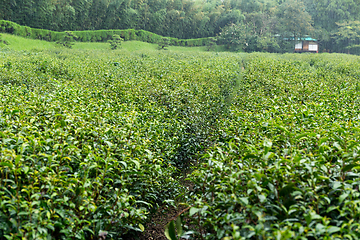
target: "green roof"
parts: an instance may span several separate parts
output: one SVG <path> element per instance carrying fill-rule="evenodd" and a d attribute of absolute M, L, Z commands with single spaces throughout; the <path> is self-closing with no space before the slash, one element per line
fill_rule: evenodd
<path fill-rule="evenodd" d="M 310 37 L 305 37 L 307 38 L 302 38 L 302 40 L 309 41 L 317 41 L 317 40 Z"/>
<path fill-rule="evenodd" d="M 310 37 L 306 37 L 302 38 L 297 38 L 297 41 L 314 41 L 314 42 L 318 40 L 315 39 Z M 283 40 L 292 40 L 293 42 L 294 38 L 295 37 L 291 37 L 289 38 L 283 38 Z"/>

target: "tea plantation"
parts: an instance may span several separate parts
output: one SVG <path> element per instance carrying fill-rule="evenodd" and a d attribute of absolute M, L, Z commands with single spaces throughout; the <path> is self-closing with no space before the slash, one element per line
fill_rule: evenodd
<path fill-rule="evenodd" d="M 43 51 L 0 51 L 0 240 L 35 239 L 136 239 L 158 208 L 172 202 L 185 207 L 175 224 L 170 224 L 167 230 L 168 238 L 207 239 L 357 239 L 360 235 L 360 155 L 360 112 L 359 97 L 360 59 L 354 56 L 322 54 L 314 55 L 238 54 L 222 53 L 185 53 L 166 51 L 139 52 L 54 49 Z"/>

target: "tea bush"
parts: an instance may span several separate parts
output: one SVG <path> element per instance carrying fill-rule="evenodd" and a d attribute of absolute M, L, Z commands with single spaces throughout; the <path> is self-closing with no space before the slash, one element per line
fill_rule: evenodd
<path fill-rule="evenodd" d="M 154 54 L 130 54 L 125 51 L 120 53 L 95 51 L 91 52 L 59 49 L 52 52 L 0 52 L 0 152 L 0 239 L 97 239 L 105 234 L 107 239 L 121 239 L 122 235 L 143 231 L 147 217 L 166 199 L 173 200 L 185 191 L 177 178 L 179 170 L 175 166 L 188 166 L 194 158 L 212 144 L 218 132 L 219 119 L 227 114 L 227 93 L 238 78 L 240 59 L 232 54 L 227 58 L 210 54 L 206 58 L 190 55 L 171 53 L 160 55 Z"/>
<path fill-rule="evenodd" d="M 327 55 L 309 56 L 252 54 L 243 60 L 245 68 L 228 117 L 221 126 L 219 137 L 215 144 L 203 157 L 203 164 L 191 174 L 189 179 L 195 184 L 189 198 L 190 210 L 187 215 L 193 220 L 191 226 L 196 232 L 195 239 L 358 239 L 360 235 L 360 215 L 359 200 L 360 170 L 359 153 L 360 149 L 359 106 L 359 58 L 341 55 Z"/>
<path fill-rule="evenodd" d="M 0 216 L 0 239 L 99 239 L 99 235 L 111 239 L 127 238 L 143 230 L 147 220 L 165 200 L 183 200 L 189 207 L 185 213 L 184 230 L 193 230 L 186 234 L 196 239 L 359 239 L 359 186 L 360 182 L 359 143 L 359 97 L 360 59 L 353 56 L 323 54 L 305 55 L 236 54 L 220 53 L 182 54 L 169 51 L 132 53 L 123 50 L 108 52 L 58 49 L 47 52 L 23 52 L 0 51 Z M 184 187 L 178 173 L 193 165 L 195 170 L 189 175 L 189 190 Z M 177 237 L 168 229 L 168 235 Z"/>

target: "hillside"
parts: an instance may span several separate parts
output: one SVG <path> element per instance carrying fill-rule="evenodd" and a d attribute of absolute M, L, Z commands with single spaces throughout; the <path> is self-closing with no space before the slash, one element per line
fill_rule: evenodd
<path fill-rule="evenodd" d="M 25 50 L 29 51 L 32 50 L 53 50 L 63 48 L 54 42 L 50 42 L 43 40 L 31 39 L 18 36 L 10 34 L 2 33 L 0 35 L 0 39 L 5 41 L 9 44 L 0 43 L 0 49 Z M 123 50 L 132 52 L 133 51 L 158 51 L 158 44 L 142 42 L 143 41 L 137 41 L 126 41 L 122 43 L 121 48 Z M 75 50 L 110 50 L 110 44 L 102 42 L 74 42 L 74 45 L 71 47 Z M 206 51 L 206 47 L 194 47 L 168 46 L 167 49 L 171 51 L 185 52 L 189 52 Z M 225 50 L 218 46 L 217 49 L 220 50 Z"/>

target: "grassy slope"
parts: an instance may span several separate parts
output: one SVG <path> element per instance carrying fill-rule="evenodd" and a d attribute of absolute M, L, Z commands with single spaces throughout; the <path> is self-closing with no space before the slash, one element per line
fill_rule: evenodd
<path fill-rule="evenodd" d="M 0 39 L 5 41 L 9 43 L 9 45 L 0 44 L 0 48 L 7 48 L 15 50 L 31 50 L 35 49 L 39 50 L 50 49 L 55 48 L 56 43 L 53 43 L 45 41 L 29 39 L 24 38 L 9 34 L 3 34 L 2 32 Z"/>
<path fill-rule="evenodd" d="M 25 50 L 29 51 L 32 50 L 36 50 L 55 49 L 60 47 L 56 43 L 38 40 L 29 39 L 13 35 L 7 34 L 1 34 L 0 39 L 7 41 L 9 45 L 0 44 L 0 48 L 6 48 L 14 50 Z M 139 41 L 127 41 L 122 43 L 122 49 L 130 51 L 157 51 L 157 44 L 153 44 Z M 110 45 L 107 43 L 81 42 L 76 42 L 72 49 L 93 50 L 110 50 Z M 187 52 L 193 52 L 206 51 L 206 47 L 187 47 L 171 46 L 167 48 L 172 51 Z"/>

